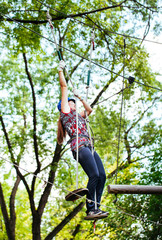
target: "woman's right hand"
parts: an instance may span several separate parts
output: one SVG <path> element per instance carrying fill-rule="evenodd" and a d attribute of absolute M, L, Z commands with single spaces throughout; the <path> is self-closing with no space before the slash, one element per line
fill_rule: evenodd
<path fill-rule="evenodd" d="M 62 59 L 59 63 L 58 69 L 59 73 L 60 71 L 64 71 L 62 70 L 64 69 L 66 65 L 64 61 Z"/>

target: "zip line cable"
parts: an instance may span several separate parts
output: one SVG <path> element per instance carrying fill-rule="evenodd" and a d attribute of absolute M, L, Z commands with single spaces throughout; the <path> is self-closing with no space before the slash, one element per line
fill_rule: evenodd
<path fill-rule="evenodd" d="M 94 28 L 94 27 L 77 19 L 71 16 L 68 17 L 66 13 L 65 15 L 65 13 L 58 10 L 54 8 L 47 4 L 46 4 L 39 0 L 35 0 L 40 3 L 48 8 L 49 8 L 55 11 L 56 12 L 57 12 L 67 17 L 68 18 L 72 18 L 73 20 L 78 22 L 91 28 Z M 115 32 L 107 30 L 105 30 L 109 33 L 110 33 L 125 37 L 130 38 L 132 38 L 138 40 L 144 40 L 141 38 L 128 35 Z M 153 41 L 154 40 L 149 40 L 145 39 L 144 41 L 145 41 L 157 44 L 162 44 L 161 42 Z M 102 28 L 95 28 L 96 29 L 102 30 Z"/>
<path fill-rule="evenodd" d="M 131 85 L 124 88 L 125 89 L 122 88 L 121 90 L 107 98 L 104 99 L 94 104 L 97 105 L 98 105 L 103 102 L 108 100 L 114 96 L 118 94 L 119 94 L 125 90 L 130 88 L 131 86 Z"/>
<path fill-rule="evenodd" d="M 150 220 L 144 221 L 142 218 L 137 216 L 133 214 L 128 213 L 124 211 L 117 209 L 104 205 L 101 204 L 99 205 L 105 208 L 108 208 L 114 211 L 124 214 L 128 216 L 130 216 L 130 217 L 135 219 L 135 218 L 144 222 L 149 222 L 153 224 L 162 226 L 162 224 L 161 223 Z M 13 166 L 22 170 L 29 174 L 30 174 L 42 181 L 46 184 L 50 184 L 50 185 L 54 186 L 54 183 L 50 182 L 49 181 L 37 176 L 37 175 L 21 167 L 15 163 L 12 162 L 0 156 L 0 158 L 6 162 L 7 162 L 13 165 Z M 72 194 L 72 192 L 55 184 L 55 187 L 62 190 L 67 192 Z M 79 196 L 79 197 L 81 196 L 75 193 L 73 193 L 74 195 Z M 89 199 L 85 198 L 88 202 L 89 200 Z M 89 201 L 94 202 L 93 200 L 92 200 Z"/>
<path fill-rule="evenodd" d="M 16 23 L 21 26 L 25 28 L 39 36 L 43 38 L 52 43 L 54 43 L 54 41 L 48 38 L 33 30 L 28 27 L 27 27 L 10 17 L 9 17 L 6 15 L 0 12 L 0 15 L 4 15 L 2 16 L 7 17 L 11 19 Z M 105 70 L 118 76 L 123 78 L 123 76 L 111 70 L 110 70 L 102 65 L 93 61 L 90 62 L 97 66 Z M 75 55 L 87 61 L 89 61 L 89 59 L 76 53 L 73 51 L 65 47 L 58 44 L 59 46 L 65 50 L 70 52 Z M 162 89 L 155 87 L 153 87 L 153 86 L 142 83 L 135 80 L 133 81 L 144 86 L 160 91 L 162 91 Z M 128 80 L 130 79 L 126 77 L 125 77 L 124 78 Z"/>

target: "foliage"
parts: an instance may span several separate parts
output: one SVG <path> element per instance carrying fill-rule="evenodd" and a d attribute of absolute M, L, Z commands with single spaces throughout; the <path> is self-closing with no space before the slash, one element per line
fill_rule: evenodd
<path fill-rule="evenodd" d="M 142 44 L 151 26 L 156 34 L 161 32 L 160 25 L 153 19 L 160 16 L 159 1 L 155 0 L 135 1 L 91 1 L 87 0 L 45 1 L 9 1 L 3 0 L 0 7 L 0 22 L 1 30 L 0 47 L 1 51 L 0 70 L 0 119 L 1 123 L 0 136 L 0 167 L 2 173 L 0 179 L 1 184 L 0 199 L 1 208 L 0 217 L 0 239 L 9 239 L 81 239 L 160 239 L 160 225 L 156 224 L 160 221 L 161 196 L 141 196 L 131 195 L 117 196 L 118 200 L 116 204 L 113 203 L 115 197 L 107 193 L 107 185 L 111 183 L 161 185 L 160 167 L 161 145 L 161 136 L 160 115 L 156 114 L 160 105 L 160 94 L 158 90 L 148 87 L 162 88 L 148 62 L 149 55 Z M 67 65 L 68 72 L 81 96 L 86 96 L 86 84 L 89 61 L 91 31 L 95 28 L 95 49 L 92 54 L 91 77 L 88 100 L 94 110 L 90 118 L 90 124 L 92 128 L 95 142 L 95 148 L 103 160 L 107 176 L 107 180 L 102 201 L 102 208 L 109 211 L 109 218 L 97 222 L 95 234 L 92 222 L 83 221 L 85 208 L 77 213 L 75 209 L 83 200 L 79 200 L 75 203 L 66 202 L 64 198 L 68 191 L 75 189 L 76 181 L 76 163 L 65 142 L 63 146 L 58 145 L 56 139 L 58 114 L 57 105 L 60 98 L 60 90 L 57 71 L 58 59 L 50 28 L 46 18 L 47 5 L 43 5 L 48 3 L 56 38 L 61 54 Z M 79 165 L 79 186 L 86 186 L 87 177 Z M 125 78 L 123 82 L 125 89 L 123 93 L 122 120 L 121 115 L 122 84 L 123 74 Z M 127 79 L 129 75 L 136 76 L 134 84 L 129 84 Z M 117 154 L 119 146 L 119 165 L 117 170 Z M 72 89 L 68 77 L 69 95 Z M 71 221 L 67 217 L 70 213 L 74 214 Z M 143 32 L 143 40 L 138 40 Z M 59 225 L 65 221 L 64 228 Z M 49 234 L 58 229 L 57 233 Z M 124 49 L 124 38 L 126 44 Z"/>

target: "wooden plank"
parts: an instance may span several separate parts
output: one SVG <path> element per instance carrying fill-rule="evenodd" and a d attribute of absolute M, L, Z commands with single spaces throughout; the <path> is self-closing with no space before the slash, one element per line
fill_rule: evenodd
<path fill-rule="evenodd" d="M 81 189 L 77 189 L 71 192 L 67 195 L 66 194 L 65 200 L 68 201 L 74 201 L 82 197 L 88 193 L 88 189 L 86 188 L 79 188 Z"/>
<path fill-rule="evenodd" d="M 108 193 L 113 194 L 162 194 L 162 186 L 156 186 L 140 185 L 108 185 Z"/>

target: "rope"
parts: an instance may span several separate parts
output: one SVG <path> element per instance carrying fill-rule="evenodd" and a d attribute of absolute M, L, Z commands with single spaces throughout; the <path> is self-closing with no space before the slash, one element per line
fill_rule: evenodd
<path fill-rule="evenodd" d="M 116 174 L 116 178 L 115 182 L 117 185 L 117 176 L 118 172 L 119 158 L 120 142 L 121 125 L 122 118 L 123 102 L 124 90 L 123 92 L 124 86 L 124 79 L 125 63 L 125 47 L 126 49 L 125 38 L 124 40 L 124 50 L 123 55 L 124 53 L 123 60 L 123 78 L 122 93 L 122 98 L 121 102 L 120 117 L 119 131 L 118 140 L 118 146 L 117 157 L 117 161 Z"/>
<path fill-rule="evenodd" d="M 91 65 L 92 59 L 92 52 L 94 49 L 94 37 L 95 39 L 94 29 L 91 33 L 91 42 L 90 53 L 89 66 L 87 80 L 87 84 L 86 89 L 87 87 L 86 97 L 86 101 L 88 101 L 88 93 L 90 82 Z M 94 156 L 94 148 L 91 133 L 89 122 L 89 119 L 86 111 L 86 117 L 87 127 L 90 139 L 90 140 L 92 147 L 91 151 L 93 156 Z M 97 211 L 97 200 L 96 189 L 95 192 L 95 208 Z"/>
<path fill-rule="evenodd" d="M 28 27 L 27 27 L 20 23 L 16 20 L 10 17 L 9 17 L 1 12 L 0 13 L 0 14 L 11 19 L 16 23 L 21 26 L 25 28 L 39 36 L 43 38 L 52 43 L 56 43 L 54 41 L 48 38 L 33 30 Z M 111 70 L 110 70 L 102 65 L 93 61 L 92 62 L 93 64 L 105 70 L 118 76 L 123 78 L 123 76 Z M 58 44 L 59 47 L 62 48 L 67 51 L 70 52 L 75 55 L 89 62 L 89 58 L 88 60 L 86 57 L 79 55 L 81 54 L 76 53 L 69 49 L 65 47 Z M 162 89 L 156 87 L 150 86 L 152 85 L 147 85 L 143 83 L 137 82 L 139 81 L 133 81 L 139 84 L 143 85 L 147 87 L 152 88 L 159 91 L 162 91 Z M 125 77 L 124 78 L 128 80 L 130 79 L 126 77 Z M 68 74 L 67 72 L 66 74 Z M 69 78 L 70 80 L 70 77 Z"/>
<path fill-rule="evenodd" d="M 76 105 L 76 131 L 77 129 L 76 138 L 76 150 L 77 148 L 76 155 L 76 189 L 78 189 L 78 169 L 79 155 L 78 140 L 79 140 L 78 137 L 78 100 L 76 96 L 75 99 L 76 103 L 75 101 Z"/>
<path fill-rule="evenodd" d="M 87 79 L 87 83 L 86 90 L 87 88 L 86 97 L 86 101 L 88 101 L 88 93 L 90 82 L 91 65 L 92 59 L 92 52 L 94 49 L 94 36 L 95 38 L 94 29 L 91 33 L 91 44 L 90 53 L 89 66 Z M 91 133 L 89 122 L 88 116 L 86 111 L 86 119 L 88 131 L 91 143 L 91 144 L 93 147 L 93 143 Z M 92 147 L 92 153 L 93 155 L 94 153 L 94 151 Z"/>
<path fill-rule="evenodd" d="M 47 19 L 51 28 L 52 33 L 54 40 L 54 41 L 56 48 L 58 54 L 59 60 L 62 60 L 62 57 L 60 52 L 58 46 L 55 35 L 53 30 L 54 28 L 52 22 L 51 23 L 52 17 L 50 15 L 48 9 L 47 11 L 47 16 L 46 14 L 47 18 Z M 65 66 L 65 71 L 70 81 L 73 88 L 74 88 L 73 82 L 72 81 L 69 75 L 67 69 L 66 71 L 66 67 Z"/>
<path fill-rule="evenodd" d="M 94 29 L 91 33 L 91 44 L 90 53 L 89 66 L 87 80 L 87 88 L 86 86 L 87 90 L 86 97 L 86 102 L 88 99 L 88 92 L 90 81 L 91 66 L 92 58 L 92 52 L 94 49 L 94 36 L 95 38 Z"/>
<path fill-rule="evenodd" d="M 0 156 L 0 158 L 6 162 L 10 163 L 11 164 L 15 167 L 20 169 L 28 173 L 28 174 L 32 174 L 35 177 L 42 181 L 44 181 L 45 184 L 49 184 L 53 186 L 54 184 L 40 177 L 38 177 L 38 175 L 33 174 L 35 173 L 30 172 L 27 170 L 21 167 L 15 163 L 12 162 Z M 139 219 L 139 220 L 144 221 L 143 219 L 137 216 L 126 212 L 122 210 L 117 209 L 104 205 L 101 204 L 99 205 L 105 208 L 108 208 L 114 211 L 119 212 L 126 215 L 132 217 L 130 218 L 134 218 Z M 71 193 L 79 197 L 80 197 L 80 195 L 72 192 L 55 184 L 55 187 L 62 190 L 67 192 L 70 193 Z M 155 222 L 151 220 L 148 220 L 144 222 L 149 222 L 153 224 L 162 226 L 162 224 L 158 222 Z M 91 200 L 86 198 L 87 201 L 95 202 Z"/>
<path fill-rule="evenodd" d="M 54 40 L 56 48 L 58 54 L 59 60 L 62 60 L 61 54 L 58 47 L 56 39 L 54 32 L 53 28 L 54 29 L 52 22 L 51 23 L 52 18 L 49 13 L 49 10 L 47 10 L 47 15 L 46 13 L 47 19 L 51 28 L 52 33 Z"/>

